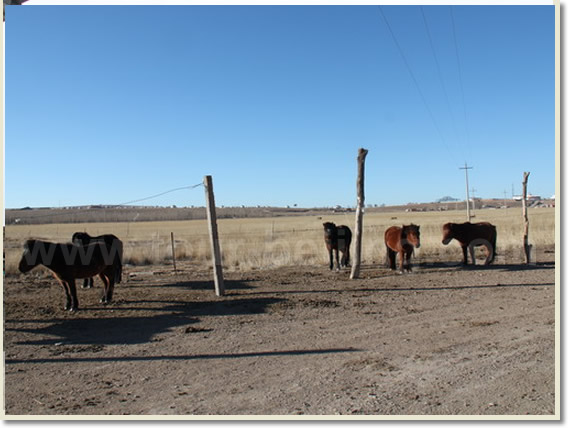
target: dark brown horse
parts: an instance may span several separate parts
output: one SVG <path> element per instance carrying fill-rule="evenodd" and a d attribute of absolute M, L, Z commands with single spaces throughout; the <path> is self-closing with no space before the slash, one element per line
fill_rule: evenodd
<path fill-rule="evenodd" d="M 112 299 L 114 285 L 120 278 L 121 267 L 115 255 L 109 253 L 108 249 L 104 242 L 96 242 L 83 246 L 72 244 L 61 244 L 29 239 L 24 245 L 24 252 L 19 264 L 19 270 L 23 273 L 28 272 L 35 267 L 41 264 L 50 269 L 63 287 L 66 297 L 65 310 L 74 311 L 78 309 L 78 303 L 75 280 L 79 278 L 86 278 L 99 275 L 104 285 L 104 291 L 100 302 L 109 303 Z"/>
<path fill-rule="evenodd" d="M 473 265 L 475 265 L 475 261 L 474 246 L 485 246 L 487 250 L 487 257 L 485 261 L 486 266 L 494 261 L 496 253 L 496 238 L 497 234 L 495 226 L 487 222 L 473 223 L 467 222 L 462 224 L 452 223 L 447 223 L 443 225 L 443 237 L 442 244 L 447 245 L 452 239 L 456 239 L 461 244 L 463 255 L 463 266 L 468 264 L 467 250 L 469 249 Z"/>
<path fill-rule="evenodd" d="M 403 225 L 402 227 L 394 226 L 389 227 L 385 232 L 384 238 L 387 251 L 387 257 L 390 269 L 396 270 L 396 253 L 398 253 L 400 258 L 400 272 L 403 273 L 405 269 L 410 272 L 411 268 L 410 261 L 414 248 L 420 248 L 420 226 L 412 224 L 410 225 Z"/>
<path fill-rule="evenodd" d="M 115 235 L 109 234 L 93 237 L 84 232 L 75 232 L 72 237 L 72 242 L 79 245 L 87 245 L 93 242 L 104 242 L 110 252 L 118 258 L 117 262 L 121 268 L 120 276 L 117 282 L 119 284 L 122 277 L 122 257 L 123 253 L 122 242 Z M 83 282 L 82 288 L 92 288 L 94 283 L 94 277 L 85 278 Z"/>
<path fill-rule="evenodd" d="M 345 267 L 349 265 L 350 253 L 350 246 L 352 238 L 351 230 L 345 225 L 336 226 L 334 223 L 328 222 L 323 223 L 324 231 L 324 236 L 326 247 L 329 253 L 330 266 L 330 270 L 333 270 L 333 251 L 335 251 L 336 269 L 338 272 L 340 269 L 339 252 L 341 251 L 342 255 L 341 260 L 341 266 Z"/>

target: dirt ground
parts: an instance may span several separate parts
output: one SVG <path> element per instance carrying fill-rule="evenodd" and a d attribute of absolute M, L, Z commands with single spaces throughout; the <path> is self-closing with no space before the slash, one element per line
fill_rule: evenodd
<path fill-rule="evenodd" d="M 115 288 L 115 301 L 107 307 L 99 303 L 101 284 L 98 278 L 94 289 L 79 289 L 80 310 L 75 314 L 63 311 L 64 293 L 54 279 L 41 273 L 41 268 L 27 275 L 7 277 L 4 283 L 5 415 L 23 415 L 555 415 L 555 320 L 554 253 L 537 265 L 501 264 L 465 268 L 439 263 L 422 263 L 410 274 L 399 275 L 379 266 L 363 266 L 361 280 L 348 280 L 348 271 L 332 272 L 323 266 L 225 273 L 226 296 L 215 296 L 209 270 L 186 264 L 174 275 L 171 266 L 126 267 L 122 283 Z"/>

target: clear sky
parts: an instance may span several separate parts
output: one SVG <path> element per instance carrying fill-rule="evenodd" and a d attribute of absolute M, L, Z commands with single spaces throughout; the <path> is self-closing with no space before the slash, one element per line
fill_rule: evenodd
<path fill-rule="evenodd" d="M 369 149 L 366 164 L 366 202 L 370 204 L 400 204 L 435 200 L 446 195 L 465 198 L 464 161 L 473 166 L 468 178 L 476 196 L 501 198 L 521 191 L 522 171 L 530 171 L 529 191 L 547 198 L 555 193 L 554 150 L 554 6 L 46 6 L 6 7 L 5 71 L 5 207 L 118 204 L 201 182 L 206 173 L 213 176 L 217 205 L 352 206 L 356 203 L 357 148 Z M 204 205 L 203 188 L 173 192 L 141 204 L 185 206 Z"/>

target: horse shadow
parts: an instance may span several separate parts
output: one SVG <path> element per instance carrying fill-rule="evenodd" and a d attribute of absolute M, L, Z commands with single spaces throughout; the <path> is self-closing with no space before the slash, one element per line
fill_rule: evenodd
<path fill-rule="evenodd" d="M 551 269 L 555 269 L 555 262 L 536 262 L 528 264 L 518 263 L 516 264 L 512 263 L 494 264 L 484 265 L 484 263 L 472 265 L 473 264 L 464 265 L 460 262 L 423 262 L 416 265 L 418 268 L 424 270 L 439 270 L 448 269 L 468 271 L 499 271 L 504 270 L 513 272 L 534 270 Z"/>
<path fill-rule="evenodd" d="M 167 301 L 158 301 L 165 306 L 159 309 L 162 313 L 151 316 L 146 315 L 125 317 L 89 317 L 57 319 L 52 324 L 36 328 L 16 328 L 6 327 L 6 331 L 36 334 L 42 338 L 15 342 L 20 345 L 54 345 L 58 344 L 73 345 L 130 345 L 146 343 L 160 340 L 159 334 L 175 332 L 180 335 L 207 332 L 208 330 L 193 327 L 202 317 L 259 314 L 267 312 L 269 306 L 281 302 L 286 299 L 276 298 L 246 298 L 233 300 L 185 302 Z"/>

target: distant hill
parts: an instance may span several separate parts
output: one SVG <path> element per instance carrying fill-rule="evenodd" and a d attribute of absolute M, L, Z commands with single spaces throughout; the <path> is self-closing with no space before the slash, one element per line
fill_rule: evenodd
<path fill-rule="evenodd" d="M 459 201 L 459 199 L 449 196 L 445 196 L 435 201 L 438 203 L 451 202 L 455 202 Z"/>

